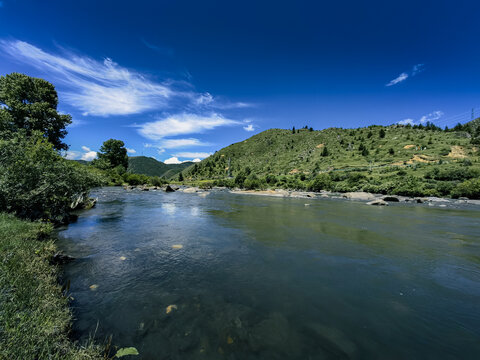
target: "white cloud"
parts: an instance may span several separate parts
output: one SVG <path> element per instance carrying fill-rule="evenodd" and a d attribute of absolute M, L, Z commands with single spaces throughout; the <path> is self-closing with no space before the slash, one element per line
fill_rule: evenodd
<path fill-rule="evenodd" d="M 212 155 L 212 153 L 202 152 L 181 152 L 173 155 L 174 157 L 183 158 L 198 158 L 202 159 Z"/>
<path fill-rule="evenodd" d="M 402 73 L 396 78 L 390 81 L 386 86 L 391 86 L 399 83 L 406 80 L 407 79 L 409 75 L 406 73 Z"/>
<path fill-rule="evenodd" d="M 141 73 L 121 66 L 109 58 L 99 61 L 83 55 L 79 55 L 62 49 L 58 53 L 47 52 L 29 43 L 17 40 L 2 40 L 0 44 L 1 51 L 16 61 L 35 67 L 48 74 L 56 83 L 61 84 L 68 90 L 61 93 L 62 98 L 70 104 L 81 110 L 85 116 L 90 115 L 104 116 L 137 114 L 147 111 L 172 109 L 181 106 L 194 112 L 217 109 L 245 108 L 252 105 L 242 102 L 231 102 L 225 99 L 216 98 L 207 92 L 201 93 L 192 90 L 194 86 L 187 82 L 168 79 L 162 82 L 152 80 L 148 77 Z M 142 40 L 146 45 L 155 50 L 161 49 Z"/>
<path fill-rule="evenodd" d="M 161 141 L 158 145 L 154 145 L 157 146 L 163 149 L 168 149 L 185 147 L 194 146 L 207 146 L 211 145 L 211 144 L 203 142 L 195 138 L 188 138 L 182 139 L 184 138 L 180 139 L 165 139 Z"/>
<path fill-rule="evenodd" d="M 69 160 L 74 160 L 79 158 L 82 154 L 80 152 L 76 151 L 70 151 L 70 150 L 65 152 L 64 157 Z"/>
<path fill-rule="evenodd" d="M 145 137 L 152 140 L 159 140 L 166 137 L 196 133 L 200 133 L 209 130 L 222 126 L 229 126 L 241 124 L 241 122 L 225 118 L 221 114 L 213 113 L 209 116 L 205 116 L 194 114 L 183 113 L 183 114 L 172 115 L 153 122 L 149 122 L 139 125 L 135 125 L 139 128 L 138 132 Z"/>
<path fill-rule="evenodd" d="M 440 119 L 444 114 L 442 111 L 435 111 L 433 112 L 428 114 L 421 117 L 419 121 L 423 124 L 423 123 L 430 122 Z"/>
<path fill-rule="evenodd" d="M 167 159 L 163 162 L 166 164 L 179 164 L 183 162 L 181 161 L 176 157 L 173 157 L 168 159 Z"/>
<path fill-rule="evenodd" d="M 174 156 L 170 158 L 165 160 L 164 163 L 167 164 L 179 164 L 187 162 L 200 162 L 201 160 L 200 158 L 196 158 L 192 160 L 185 160 L 181 161 L 177 156 Z"/>
<path fill-rule="evenodd" d="M 97 156 L 97 152 L 93 151 L 88 151 L 82 155 L 81 160 L 90 161 L 96 158 Z"/>
<path fill-rule="evenodd" d="M 126 147 L 127 153 L 131 154 L 135 154 L 136 152 L 136 150 L 132 148 L 133 149 L 127 148 Z"/>
<path fill-rule="evenodd" d="M 388 86 L 392 86 L 407 80 L 407 78 L 415 76 L 420 73 L 423 72 L 424 68 L 424 64 L 417 64 L 415 65 L 414 65 L 411 71 L 402 73 L 397 77 L 385 85 Z"/>
<path fill-rule="evenodd" d="M 247 125 L 249 126 L 244 126 L 243 129 L 248 132 L 251 132 L 255 130 L 252 124 Z"/>
<path fill-rule="evenodd" d="M 168 99 L 174 96 L 191 96 L 191 94 L 174 90 L 171 85 L 151 81 L 143 75 L 120 66 L 108 58 L 100 62 L 85 56 L 81 56 L 66 52 L 62 55 L 54 55 L 23 41 L 13 40 L 15 41 L 0 41 L 0 47 L 17 60 L 27 63 L 51 74 L 57 82 L 62 82 L 72 90 L 63 93 L 63 97 L 72 105 L 82 110 L 86 114 L 103 116 L 132 114 L 154 109 L 165 108 Z"/>
<path fill-rule="evenodd" d="M 398 124 L 403 125 L 409 125 L 407 124 L 414 125 L 424 124 L 427 122 L 433 122 L 441 118 L 444 114 L 442 111 L 437 110 L 426 115 L 423 115 L 418 121 L 410 118 L 405 119 L 398 122 Z"/>
<path fill-rule="evenodd" d="M 83 151 L 88 152 L 92 151 L 91 150 L 91 149 L 85 146 L 83 146 L 81 147 Z"/>

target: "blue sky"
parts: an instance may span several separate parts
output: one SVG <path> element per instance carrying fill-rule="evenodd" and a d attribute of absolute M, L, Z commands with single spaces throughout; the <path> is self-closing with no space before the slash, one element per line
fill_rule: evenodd
<path fill-rule="evenodd" d="M 478 19 L 480 14 L 480 3 L 472 1 L 352 1 L 332 2 L 310 1 L 181 1 L 37 1 L 3 0 L 0 4 L 0 74 L 19 72 L 49 80 L 57 87 L 60 100 L 59 110 L 74 116 L 66 141 L 70 146 L 69 158 L 92 159 L 104 140 L 111 138 L 123 139 L 131 155 L 144 155 L 170 162 L 201 159 L 223 147 L 270 128 L 285 128 L 309 126 L 319 129 L 330 127 L 358 127 L 372 124 L 415 123 L 431 120 L 442 126 L 468 120 L 474 107 L 480 116 L 480 56 Z"/>

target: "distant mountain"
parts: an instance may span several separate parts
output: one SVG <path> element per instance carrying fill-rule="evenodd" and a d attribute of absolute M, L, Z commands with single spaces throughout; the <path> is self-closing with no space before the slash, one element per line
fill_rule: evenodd
<path fill-rule="evenodd" d="M 166 164 L 162 162 L 150 157 L 140 156 L 134 157 L 129 157 L 128 170 L 129 172 L 151 176 L 155 176 L 164 177 L 168 179 L 173 177 L 183 170 L 187 168 L 193 164 L 193 162 L 186 162 L 179 164 Z"/>

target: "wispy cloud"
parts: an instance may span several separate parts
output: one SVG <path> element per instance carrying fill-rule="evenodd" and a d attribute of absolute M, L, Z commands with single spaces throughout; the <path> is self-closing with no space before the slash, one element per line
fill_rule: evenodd
<path fill-rule="evenodd" d="M 139 72 L 121 66 L 109 58 L 98 61 L 89 57 L 61 49 L 57 53 L 47 52 L 29 43 L 17 40 L 0 40 L 0 48 L 4 54 L 9 56 L 16 61 L 21 62 L 37 68 L 46 73 L 57 83 L 63 85 L 66 90 L 61 93 L 64 100 L 81 110 L 86 115 L 108 116 L 113 115 L 125 115 L 136 114 L 148 111 L 164 110 L 182 107 L 196 113 L 208 111 L 215 109 L 228 109 L 248 107 L 252 105 L 242 102 L 231 102 L 225 99 L 215 97 L 209 93 L 200 93 L 193 90 L 193 85 L 187 82 L 168 79 L 160 82 L 151 80 L 151 78 Z M 157 46 L 153 45 L 142 39 L 145 45 L 154 50 L 162 50 Z"/>
<path fill-rule="evenodd" d="M 128 154 L 135 154 L 136 152 L 136 150 L 132 148 L 126 148 Z"/>
<path fill-rule="evenodd" d="M 1 41 L 0 46 L 5 52 L 16 59 L 47 72 L 70 89 L 62 94 L 66 101 L 88 114 L 103 116 L 114 115 L 127 115 L 160 108 L 165 108 L 168 100 L 176 96 L 188 96 L 188 94 L 175 90 L 169 85 L 153 82 L 140 73 L 123 68 L 108 57 L 100 62 L 85 56 L 80 56 L 66 51 L 61 55 L 48 53 L 26 42 L 16 40 L 14 41 Z"/>
<path fill-rule="evenodd" d="M 406 80 L 410 77 L 416 76 L 416 75 L 424 70 L 424 64 L 418 64 L 413 66 L 412 70 L 408 72 L 404 72 L 386 84 L 387 87 L 395 85 L 402 82 Z"/>
<path fill-rule="evenodd" d="M 164 55 L 173 56 L 174 54 L 173 50 L 169 48 L 156 45 L 153 44 L 149 42 L 143 38 L 140 38 L 141 42 L 148 48 L 162 55 Z"/>
<path fill-rule="evenodd" d="M 202 159 L 212 155 L 212 153 L 204 152 L 181 152 L 179 153 L 173 154 L 174 157 L 183 158 L 198 158 Z"/>
<path fill-rule="evenodd" d="M 424 124 L 428 122 L 433 122 L 441 118 L 444 114 L 443 112 L 438 110 L 430 113 L 421 117 L 421 118 L 417 120 L 409 118 L 399 121 L 398 124 L 402 125 L 406 125 L 410 124 L 411 125 L 415 125 Z"/>
<path fill-rule="evenodd" d="M 182 138 L 180 139 L 165 139 L 158 143 L 158 144 L 154 146 L 157 147 L 165 149 L 169 149 L 186 147 L 197 146 L 209 146 L 212 144 L 205 142 L 203 142 L 198 139 L 194 138 L 188 138 L 184 139 Z"/>
<path fill-rule="evenodd" d="M 242 124 L 241 122 L 226 118 L 219 114 L 213 113 L 207 116 L 187 113 L 168 116 L 155 121 L 137 125 L 139 134 L 150 140 L 159 140 L 167 137 L 205 132 L 205 131 L 214 129 L 221 126 L 230 126 Z"/>
<path fill-rule="evenodd" d="M 251 132 L 255 130 L 253 125 L 251 124 L 248 125 L 243 127 L 244 130 L 248 132 Z"/>

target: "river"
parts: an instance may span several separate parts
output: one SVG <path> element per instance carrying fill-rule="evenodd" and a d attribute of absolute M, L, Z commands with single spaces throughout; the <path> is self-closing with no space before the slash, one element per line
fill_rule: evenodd
<path fill-rule="evenodd" d="M 225 192 L 214 192 L 205 197 L 197 194 L 129 191 L 118 188 L 103 188 L 93 192 L 99 199 L 96 208 L 81 213 L 78 221 L 59 231 L 59 247 L 77 259 L 64 267 L 64 278 L 69 279 L 74 317 L 74 335 L 82 341 L 93 335 L 100 341 L 113 334 L 113 344 L 123 347 L 132 346 L 139 350 L 139 359 L 480 359 L 480 209 L 473 207 L 439 207 L 399 204 L 387 207 L 368 206 L 360 202 L 330 199 L 301 199 L 238 195 Z"/>

